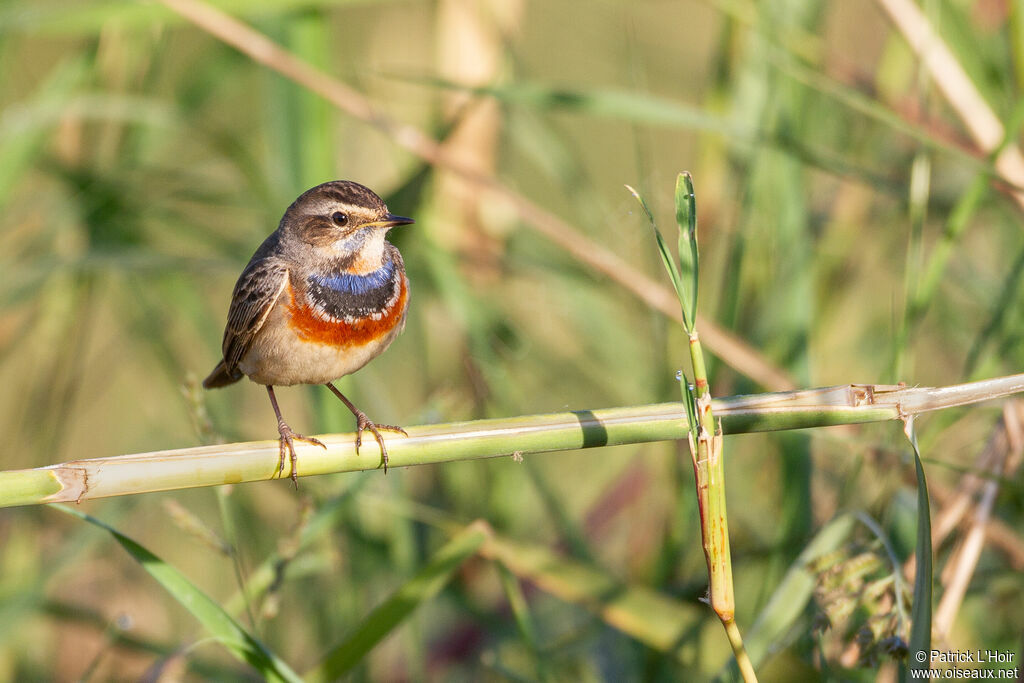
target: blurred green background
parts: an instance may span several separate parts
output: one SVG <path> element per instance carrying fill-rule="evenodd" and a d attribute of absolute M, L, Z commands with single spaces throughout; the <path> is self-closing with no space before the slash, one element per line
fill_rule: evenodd
<path fill-rule="evenodd" d="M 264 391 L 248 382 L 206 394 L 195 386 L 216 363 L 231 289 L 239 271 L 294 197 L 314 184 L 339 177 L 364 182 L 417 224 L 394 232 L 413 286 L 407 329 L 386 354 L 339 386 L 376 421 L 407 424 L 678 400 L 675 370 L 688 360 L 679 326 L 521 222 L 513 206 L 415 158 L 384 135 L 238 53 L 155 3 L 9 0 L 0 7 L 0 415 L 7 469 L 214 442 L 274 438 L 276 425 Z M 443 141 L 451 153 L 577 227 L 588 241 L 666 283 L 650 232 L 624 182 L 643 192 L 665 229 L 673 224 L 672 188 L 681 169 L 695 175 L 702 253 L 701 312 L 742 338 L 801 386 L 874 381 L 937 386 L 1021 369 L 1022 213 L 877 5 L 866 2 L 383 1 L 221 3 L 271 39 L 366 95 L 382 111 Z M 618 581 L 650 588 L 695 608 L 678 657 L 638 643 L 584 607 L 524 584 L 536 640 L 518 630 L 494 564 L 471 562 L 355 669 L 356 680 L 671 680 L 712 677 L 730 656 L 720 625 L 701 603 L 706 577 L 686 446 L 664 443 L 526 457 L 303 479 L 298 494 L 284 481 L 81 504 L 175 566 L 222 604 L 269 554 L 281 553 L 282 579 L 238 618 L 296 670 L 307 670 L 428 559 L 447 537 L 430 519 L 486 520 L 501 534 L 579 561 Z M 204 637 L 196 621 L 102 533 L 46 508 L 0 510 L 0 680 L 135 679 L 147 673 L 198 680 L 253 675 Z M 913 472 L 898 426 L 730 437 L 726 454 L 739 623 L 748 630 L 796 557 L 822 525 L 841 511 L 860 511 L 876 520 L 900 561 L 912 555 L 915 518 Z M 889 558 L 873 535 L 860 527 L 832 566 L 863 554 L 885 560 L 853 582 L 840 620 L 821 596 L 802 610 L 761 669 L 765 681 L 809 677 L 871 680 L 894 669 L 868 656 L 893 627 Z M 927 12 L 1015 141 L 1022 116 L 1024 2 L 933 0 Z M 993 511 L 1011 532 L 1001 547 L 986 547 L 945 647 L 1020 650 L 1024 592 L 1021 537 L 1024 490 L 1008 473 Z M 952 492 L 974 464 L 999 415 L 998 405 L 930 416 L 919 426 L 933 490 Z M 321 387 L 279 391 L 290 425 L 306 434 L 352 430 L 350 413 Z M 715 396 L 768 390 L 716 359 L 710 371 Z M 329 505 L 329 522 L 300 553 L 294 550 L 308 515 Z M 961 536 L 937 548 L 937 577 Z M 195 530 L 197 523 L 232 543 L 233 554 Z"/>

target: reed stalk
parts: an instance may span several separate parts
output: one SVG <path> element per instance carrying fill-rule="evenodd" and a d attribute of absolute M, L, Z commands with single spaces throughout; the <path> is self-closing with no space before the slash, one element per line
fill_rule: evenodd
<path fill-rule="evenodd" d="M 668 403 L 576 411 L 408 427 L 409 437 L 386 434 L 390 468 L 505 456 L 517 457 L 536 453 L 689 438 L 689 425 L 684 403 Z M 265 480 L 278 478 L 279 448 L 276 439 L 178 449 L 72 461 L 38 468 L 0 471 L 0 507 L 86 500 L 97 498 Z M 1024 373 L 946 387 L 913 387 L 857 384 L 712 399 L 711 407 L 725 435 L 899 420 L 913 414 L 976 403 L 1024 392 Z M 380 469 L 380 457 L 372 442 L 355 454 L 353 434 L 317 435 L 327 448 L 298 443 L 299 476 Z"/>

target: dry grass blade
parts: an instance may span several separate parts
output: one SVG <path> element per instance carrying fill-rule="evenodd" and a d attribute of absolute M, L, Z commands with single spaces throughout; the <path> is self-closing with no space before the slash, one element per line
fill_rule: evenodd
<path fill-rule="evenodd" d="M 237 622 L 180 571 L 113 527 L 89 515 L 66 506 L 53 506 L 61 511 L 88 522 L 108 532 L 173 598 L 190 612 L 214 638 L 238 659 L 254 667 L 265 680 L 297 683 L 302 680 L 281 658 Z"/>

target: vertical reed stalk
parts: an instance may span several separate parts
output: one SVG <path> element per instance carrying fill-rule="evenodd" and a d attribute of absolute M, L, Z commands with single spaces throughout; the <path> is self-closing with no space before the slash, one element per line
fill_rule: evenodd
<path fill-rule="evenodd" d="M 695 327 L 699 273 L 695 198 L 691 177 L 687 172 L 678 176 L 675 191 L 676 219 L 679 227 L 678 262 L 672 256 L 645 202 L 634 189 L 626 186 L 643 207 L 655 236 L 661 256 L 680 303 L 684 328 L 688 335 L 690 356 L 694 379 L 693 386 L 684 382 L 683 399 L 687 407 L 689 432 L 688 440 L 694 471 L 703 545 L 709 580 L 708 601 L 724 626 L 741 674 L 748 683 L 757 679 L 735 620 L 735 606 L 726 504 L 722 430 L 715 422 L 705 360 L 698 332 Z"/>
<path fill-rule="evenodd" d="M 748 682 L 757 680 L 753 667 L 745 648 L 735 617 L 735 605 L 726 503 L 722 430 L 715 424 L 702 349 L 697 331 L 693 330 L 689 336 L 689 345 L 694 374 L 695 407 L 699 418 L 695 423 L 697 429 L 691 430 L 689 441 L 694 471 L 701 526 L 701 532 L 709 579 L 708 601 L 724 627 L 743 679 Z"/>

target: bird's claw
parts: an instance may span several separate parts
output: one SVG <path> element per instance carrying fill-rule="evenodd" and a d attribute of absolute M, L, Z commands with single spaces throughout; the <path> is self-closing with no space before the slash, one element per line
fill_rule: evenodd
<path fill-rule="evenodd" d="M 368 418 L 366 414 L 361 411 L 357 411 L 355 415 L 357 420 L 355 447 L 356 454 L 359 455 L 359 449 L 362 443 L 362 432 L 367 429 L 373 434 L 381 450 L 382 462 L 384 473 L 387 473 L 389 459 L 387 449 L 380 431 L 382 430 L 396 432 L 408 436 L 408 434 L 402 427 L 391 425 L 378 425 Z"/>
<path fill-rule="evenodd" d="M 279 443 L 279 458 L 278 477 L 283 476 L 286 457 L 290 456 L 291 472 L 291 477 L 296 489 L 298 489 L 297 476 L 297 463 L 298 459 L 294 446 L 294 440 L 304 441 L 308 443 L 320 446 L 326 450 L 326 445 L 316 438 L 308 437 L 296 433 L 285 423 L 282 421 L 277 424 L 280 436 Z"/>

